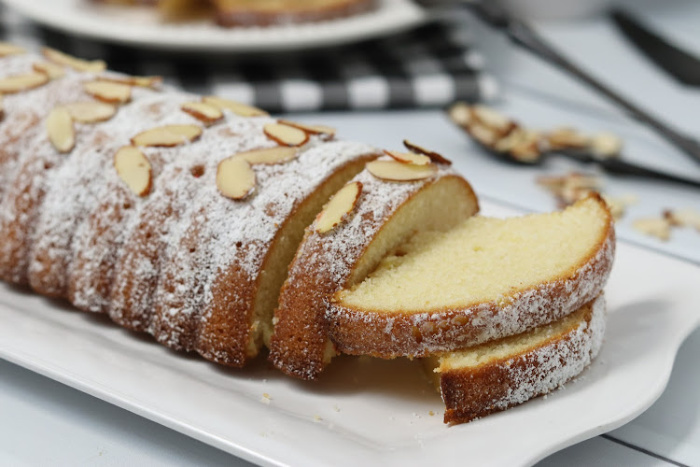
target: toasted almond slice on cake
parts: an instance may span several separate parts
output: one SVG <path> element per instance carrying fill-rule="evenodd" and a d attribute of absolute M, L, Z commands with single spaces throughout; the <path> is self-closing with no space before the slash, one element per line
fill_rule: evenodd
<path fill-rule="evenodd" d="M 160 76 L 130 76 L 101 76 L 97 78 L 100 81 L 110 82 L 132 86 L 157 89 L 162 84 L 163 78 Z"/>
<path fill-rule="evenodd" d="M 52 110 L 47 118 L 46 122 L 48 135 L 50 141 L 56 150 L 61 153 L 66 153 L 71 151 L 75 145 L 75 133 L 73 119 L 66 108 L 58 107 Z"/>
<path fill-rule="evenodd" d="M 235 101 L 214 96 L 206 96 L 202 98 L 203 102 L 217 107 L 222 110 L 227 110 L 232 112 L 237 115 L 244 117 L 249 117 L 270 116 L 267 112 L 258 108 L 241 103 Z"/>
<path fill-rule="evenodd" d="M 378 160 L 380 161 L 373 161 L 367 164 L 367 170 L 376 177 L 384 180 L 393 181 L 412 181 L 419 180 L 431 177 L 437 172 L 437 168 L 431 164 L 421 166 L 394 161 Z"/>
<path fill-rule="evenodd" d="M 54 63 L 50 62 L 37 62 L 32 65 L 34 71 L 45 74 L 51 79 L 57 79 L 65 76 L 65 72 L 64 68 Z"/>
<path fill-rule="evenodd" d="M 85 91 L 92 96 L 101 101 L 109 103 L 121 104 L 131 101 L 131 96 L 132 88 L 128 85 L 118 83 L 103 81 L 92 81 L 84 84 Z"/>
<path fill-rule="evenodd" d="M 29 90 L 43 85 L 49 82 L 49 78 L 46 74 L 38 72 L 31 72 L 21 75 L 9 76 L 0 80 L 0 93 L 9 94 Z"/>
<path fill-rule="evenodd" d="M 106 68 L 106 64 L 103 60 L 88 61 L 74 57 L 54 49 L 45 47 L 42 50 L 44 57 L 53 62 L 60 65 L 67 66 L 77 71 L 93 73 L 98 73 L 104 71 Z"/>
<path fill-rule="evenodd" d="M 315 230 L 321 234 L 326 233 L 332 230 L 347 218 L 347 217 L 355 208 L 362 192 L 362 182 L 356 181 L 347 184 L 333 196 L 318 215 L 315 222 Z"/>
<path fill-rule="evenodd" d="M 88 101 L 83 102 L 78 102 L 67 104 L 61 107 L 67 109 L 74 121 L 82 123 L 93 123 L 102 122 L 110 119 L 116 114 L 117 108 L 113 105 L 102 102 Z"/>
<path fill-rule="evenodd" d="M 134 193 L 138 196 L 145 196 L 150 193 L 152 185 L 152 170 L 151 165 L 148 159 L 140 149 L 132 146 L 124 146 L 115 153 L 113 161 L 114 166 L 119 176 L 129 188 Z"/>
<path fill-rule="evenodd" d="M 263 164 L 270 165 L 284 163 L 292 160 L 298 156 L 298 148 L 294 147 L 287 147 L 279 146 L 277 147 L 254 150 L 237 154 L 236 156 L 244 159 L 252 165 L 257 164 Z"/>
<path fill-rule="evenodd" d="M 144 131 L 138 134 L 131 139 L 132 144 L 136 146 L 171 147 L 195 141 L 202 135 L 202 128 L 196 125 L 164 125 L 166 126 L 157 127 Z"/>
<path fill-rule="evenodd" d="M 222 111 L 218 107 L 202 102 L 188 102 L 180 106 L 182 110 L 197 119 L 208 125 L 215 123 L 222 120 L 224 116 Z"/>
<path fill-rule="evenodd" d="M 4 41 L 0 41 L 0 57 L 3 57 L 13 55 L 18 55 L 26 53 L 26 49 Z"/>
<path fill-rule="evenodd" d="M 236 200 L 241 200 L 247 197 L 254 190 L 256 183 L 256 179 L 255 174 L 250 165 L 245 159 L 237 156 L 232 156 L 221 161 L 217 167 L 216 185 L 223 196 Z"/>
<path fill-rule="evenodd" d="M 427 149 L 412 142 L 404 138 L 403 143 L 406 148 L 415 153 L 422 154 L 427 156 L 435 163 L 449 165 L 453 164 L 450 160 L 438 153 Z"/>
<path fill-rule="evenodd" d="M 279 120 L 279 123 L 294 127 L 302 130 L 310 134 L 318 134 L 332 137 L 336 134 L 336 129 L 332 127 L 324 125 L 310 125 L 291 121 L 287 120 Z"/>
<path fill-rule="evenodd" d="M 309 138 L 308 134 L 304 131 L 288 125 L 279 123 L 270 123 L 265 125 L 263 129 L 264 133 L 271 139 L 281 145 L 286 146 L 300 146 L 306 143 Z"/>
<path fill-rule="evenodd" d="M 417 165 L 421 166 L 429 164 L 431 160 L 428 156 L 411 152 L 406 153 L 396 151 L 384 150 L 384 153 L 392 158 L 397 161 L 406 164 L 410 164 Z"/>

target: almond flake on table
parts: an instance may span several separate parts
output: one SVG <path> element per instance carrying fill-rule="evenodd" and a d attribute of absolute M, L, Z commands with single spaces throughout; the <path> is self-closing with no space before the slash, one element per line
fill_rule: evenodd
<path fill-rule="evenodd" d="M 693 227 L 700 233 L 700 212 L 692 208 L 688 207 L 688 208 L 673 210 L 668 210 L 664 211 L 664 216 L 673 226 L 686 227 Z"/>
<path fill-rule="evenodd" d="M 663 241 L 667 241 L 670 240 L 671 230 L 671 224 L 667 219 L 656 217 L 646 217 L 635 220 L 632 225 L 635 230 L 646 235 L 655 237 Z"/>

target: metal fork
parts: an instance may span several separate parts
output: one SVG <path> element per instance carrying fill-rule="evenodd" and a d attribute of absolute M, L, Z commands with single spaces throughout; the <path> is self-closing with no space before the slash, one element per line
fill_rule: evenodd
<path fill-rule="evenodd" d="M 499 0 L 417 0 L 419 4 L 428 7 L 460 5 L 467 8 L 483 21 L 493 27 L 502 30 L 512 42 L 584 83 L 625 111 L 628 115 L 646 125 L 700 164 L 700 142 L 693 138 L 668 125 L 639 106 L 621 95 L 568 59 L 551 44 L 542 37 L 527 23 L 509 14 L 500 4 Z"/>

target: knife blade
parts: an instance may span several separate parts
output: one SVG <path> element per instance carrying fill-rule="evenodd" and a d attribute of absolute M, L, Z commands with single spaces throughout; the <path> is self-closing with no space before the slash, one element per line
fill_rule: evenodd
<path fill-rule="evenodd" d="M 628 12 L 621 9 L 613 9 L 610 14 L 614 23 L 627 39 L 650 60 L 662 70 L 681 84 L 688 86 L 700 87 L 700 58 L 697 57 L 675 45 Z"/>

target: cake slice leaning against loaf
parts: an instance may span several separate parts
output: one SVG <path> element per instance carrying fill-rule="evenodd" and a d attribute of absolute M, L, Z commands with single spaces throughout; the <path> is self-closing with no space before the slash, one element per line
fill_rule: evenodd
<path fill-rule="evenodd" d="M 523 403 L 531 399 L 551 392 L 580 374 L 598 354 L 603 341 L 605 329 L 605 301 L 603 295 L 557 321 L 536 328 L 525 333 L 482 344 L 462 351 L 425 359 L 424 363 L 433 378 L 446 406 L 444 421 L 450 424 L 464 423 Z"/>
<path fill-rule="evenodd" d="M 445 163 L 430 164 L 426 177 L 407 181 L 382 179 L 370 172 L 374 167 L 404 170 L 419 172 L 423 170 L 385 157 L 371 164 L 351 181 L 361 188 L 351 211 L 344 216 L 341 223 L 328 232 L 320 232 L 317 223 L 309 227 L 290 267 L 288 277 L 282 289 L 274 318 L 274 331 L 270 344 L 270 360 L 277 368 L 290 375 L 304 379 L 316 379 L 335 353 L 328 336 L 328 325 L 324 317 L 332 294 L 341 288 L 350 286 L 366 277 L 384 257 L 418 231 L 426 229 L 446 229 L 455 226 L 478 211 L 478 203 L 471 186 Z"/>
<path fill-rule="evenodd" d="M 612 267 L 615 245 L 613 221 L 606 204 L 599 196 L 593 195 L 559 212 L 500 219 L 476 216 L 449 230 L 420 232 L 385 258 L 364 281 L 336 293 L 328 311 L 331 339 L 342 353 L 391 358 L 400 356 L 419 357 L 457 350 L 506 336 L 518 334 L 561 318 L 576 310 L 600 294 Z"/>

